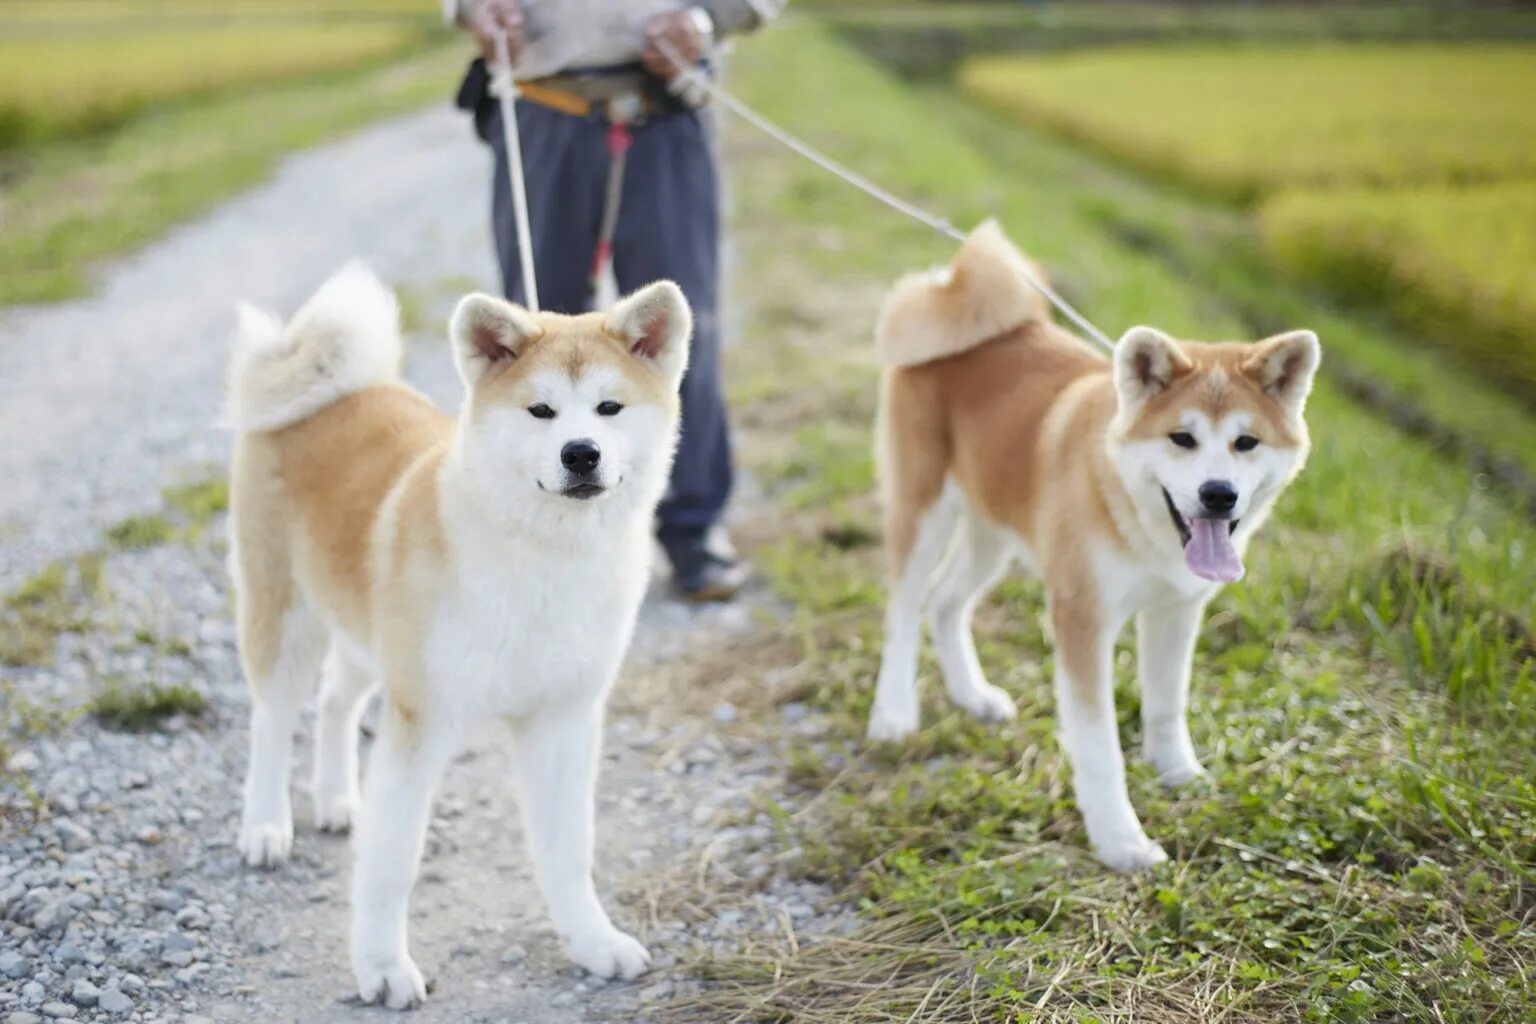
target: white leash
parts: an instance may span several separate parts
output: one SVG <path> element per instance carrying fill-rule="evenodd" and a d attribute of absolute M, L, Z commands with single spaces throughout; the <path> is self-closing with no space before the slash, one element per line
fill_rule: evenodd
<path fill-rule="evenodd" d="M 498 35 L 496 42 L 497 52 L 497 66 L 492 81 L 492 90 L 498 95 L 510 173 L 509 184 L 514 213 L 525 304 L 529 311 L 538 312 L 540 308 L 534 262 L 519 130 L 515 107 L 518 91 L 513 74 L 505 35 Z"/>
<path fill-rule="evenodd" d="M 894 210 L 956 241 L 964 241 L 967 236 L 947 219 L 931 213 L 897 196 L 811 146 L 737 98 L 686 62 L 665 40 L 656 40 L 662 52 L 680 70 L 679 76 L 718 103 L 792 151 Z M 1023 274 L 1027 283 L 1041 294 L 1060 312 L 1105 351 L 1113 351 L 1114 342 L 1042 279 L 1025 267 Z"/>

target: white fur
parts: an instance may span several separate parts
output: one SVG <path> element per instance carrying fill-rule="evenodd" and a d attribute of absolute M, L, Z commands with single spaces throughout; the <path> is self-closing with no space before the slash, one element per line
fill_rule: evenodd
<path fill-rule="evenodd" d="M 353 262 L 333 275 L 285 328 L 276 315 L 245 303 L 237 307 L 237 329 L 234 337 L 225 418 L 227 424 L 240 432 L 275 430 L 305 418 L 343 396 L 398 378 L 401 355 L 397 299 L 364 264 Z"/>
<path fill-rule="evenodd" d="M 475 298 L 460 306 L 451 331 L 470 392 L 455 442 L 436 479 L 454 586 L 437 605 L 421 657 L 432 701 L 410 744 L 401 739 L 401 724 L 387 713 L 371 763 L 360 816 L 353 890 L 352 962 L 361 998 L 400 1010 L 425 998 L 423 978 L 407 951 L 407 911 L 436 784 L 475 722 L 501 718 L 511 727 L 517 791 L 530 860 L 555 928 L 574 962 L 602 978 L 632 978 L 646 970 L 650 956 L 639 942 L 613 925 L 597 897 L 592 876 L 596 780 L 604 705 L 620 668 L 649 578 L 651 516 L 666 486 L 678 428 L 662 409 L 636 405 L 610 417 L 594 412 L 620 379 L 615 368 L 598 364 L 575 380 L 554 371 L 532 379 L 539 398 L 558 413 L 543 421 L 518 408 L 473 409 L 483 350 L 461 342 L 472 328 L 489 325 L 515 344 L 538 326 L 526 313 L 498 300 Z M 599 446 L 604 494 L 585 502 L 563 496 L 562 446 L 579 438 Z M 687 362 L 688 312 L 651 288 L 669 325 L 640 358 L 655 359 L 674 387 Z M 657 306 L 642 306 L 639 323 L 657 326 Z"/>
<path fill-rule="evenodd" d="M 1117 527 L 1134 548 L 1128 556 L 1102 541 L 1090 549 L 1091 592 L 1097 596 L 1096 683 L 1089 692 L 1058 656 L 1055 680 L 1060 742 L 1072 766 L 1075 795 L 1094 851 L 1101 861 L 1118 871 L 1142 871 L 1167 859 L 1164 849 L 1146 835 L 1130 801 L 1114 712 L 1112 659 L 1115 640 L 1129 619 L 1136 619 L 1145 752 L 1164 785 L 1180 786 L 1204 774 L 1188 734 L 1187 707 L 1192 658 L 1204 606 L 1220 587 L 1190 573 L 1163 497 L 1164 487 L 1187 519 L 1198 509 L 1200 483 L 1226 479 L 1239 493 L 1233 543 L 1240 554 L 1306 456 L 1306 449 L 1261 445 L 1249 452 L 1235 452 L 1232 442 L 1252 426 L 1248 412 L 1233 412 L 1216 424 L 1192 408 L 1181 425 L 1198 441 L 1194 450 L 1180 448 L 1167 439 L 1127 442 L 1121 435 L 1142 403 L 1167 385 L 1183 356 L 1172 339 L 1150 328 L 1134 328 L 1114 354 L 1119 412 L 1105 439 L 1106 451 L 1131 500 L 1131 512 L 1117 512 Z M 874 740 L 902 739 L 918 728 L 917 670 L 923 602 L 930 601 L 930 628 L 947 689 L 958 705 L 983 721 L 1000 721 L 1015 715 L 1012 699 L 984 679 L 969 628 L 972 610 L 1016 557 L 1030 567 L 1041 562 L 1017 537 L 989 523 L 952 481 L 921 521 L 913 548 L 888 600 L 882 661 L 867 735 Z M 1271 373 L 1267 388 L 1299 416 L 1318 363 L 1316 336 L 1297 331 L 1256 345 L 1255 355 Z M 1053 413 L 1040 425 L 1042 444 L 1059 447 L 1081 443 L 1067 432 L 1065 413 Z M 1048 586 L 1074 586 L 1073 581 L 1047 581 Z M 1071 406 L 1070 390 L 1057 409 Z"/>

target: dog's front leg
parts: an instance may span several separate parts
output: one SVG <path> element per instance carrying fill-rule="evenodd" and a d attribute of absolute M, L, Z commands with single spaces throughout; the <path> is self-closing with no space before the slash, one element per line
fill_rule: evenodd
<path fill-rule="evenodd" d="M 1167 859 L 1164 850 L 1145 834 L 1129 799 L 1113 701 L 1112 658 L 1116 627 L 1091 594 L 1076 591 L 1051 595 L 1050 609 L 1056 645 L 1055 687 L 1060 740 L 1072 765 L 1076 798 L 1097 858 L 1117 871 L 1143 870 Z"/>
<path fill-rule="evenodd" d="M 408 1009 L 420 1004 L 427 994 L 424 979 L 408 953 L 407 924 L 409 896 L 416 880 L 434 791 L 456 746 L 449 736 L 429 729 L 419 716 L 407 716 L 387 700 L 377 743 L 371 755 L 359 826 L 356 830 L 352 905 L 351 956 L 360 998 L 366 1003 L 380 1002 L 392 1009 Z"/>
<path fill-rule="evenodd" d="M 578 703 L 543 710 L 513 723 L 517 793 L 530 857 L 553 924 L 572 958 L 585 969 L 602 978 L 634 978 L 649 965 L 649 954 L 637 940 L 614 927 L 598 900 L 593 880 L 595 785 L 602 724 L 601 707 L 590 704 Z"/>
<path fill-rule="evenodd" d="M 1165 605 L 1141 611 L 1137 619 L 1139 680 L 1141 691 L 1144 754 L 1160 775 L 1158 780 L 1171 787 L 1184 784 L 1205 773 L 1196 757 L 1188 731 L 1187 703 L 1193 653 L 1205 604 L 1203 600 Z"/>

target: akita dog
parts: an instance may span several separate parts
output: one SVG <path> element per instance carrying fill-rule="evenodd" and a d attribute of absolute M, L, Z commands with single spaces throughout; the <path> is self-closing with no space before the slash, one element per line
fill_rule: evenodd
<path fill-rule="evenodd" d="M 425 998 L 423 978 L 407 952 L 407 911 L 437 781 L 475 723 L 500 718 L 510 727 L 518 797 L 532 866 L 555 927 L 575 962 L 600 977 L 634 977 L 649 963 L 645 948 L 610 922 L 593 884 L 594 796 L 603 711 L 648 585 L 653 512 L 666 487 L 678 429 L 678 387 L 687 363 L 692 314 L 678 287 L 659 281 L 618 302 L 609 314 L 536 315 L 488 295 L 470 295 L 459 304 L 448 329 L 467 397 L 456 421 L 401 382 L 396 299 L 370 273 L 351 266 L 329 281 L 286 327 L 266 313 L 244 310 L 232 368 L 230 414 L 239 434 L 233 468 L 231 562 L 238 603 L 240 654 L 251 692 L 251 750 L 238 847 L 250 865 L 276 865 L 288 857 L 292 841 L 289 780 L 292 737 L 302 707 L 326 664 L 318 701 L 314 794 L 321 829 L 357 828 L 352 896 L 352 962 L 361 999 L 406 1009 Z M 356 753 L 360 710 L 377 680 L 384 686 L 383 712 L 360 808 Z"/>
<path fill-rule="evenodd" d="M 973 608 L 1016 557 L 1044 579 L 1056 652 L 1055 685 L 1060 739 L 1072 766 L 1076 796 L 1096 856 L 1116 870 L 1135 871 L 1167 859 L 1163 849 L 1146 835 L 1129 800 L 1111 693 L 1114 638 L 1136 616 L 1145 754 L 1167 785 L 1183 784 L 1202 773 L 1185 722 L 1191 661 L 1203 608 L 1221 585 L 1243 577 L 1242 554 L 1280 493 L 1302 468 L 1310 445 L 1302 413 L 1321 354 L 1315 334 L 1299 330 L 1253 344 L 1181 342 L 1146 326 L 1129 330 L 1108 360 L 1051 321 L 1047 303 L 1020 276 L 1026 260 L 990 222 L 968 237 L 949 269 L 904 278 L 883 304 L 876 341 L 885 369 L 877 441 L 886 517 L 886 544 L 893 575 L 881 668 L 868 732 L 874 740 L 900 739 L 918 727 L 916 669 L 924 606 L 948 693 L 963 709 L 984 720 L 1005 720 L 1017 713 L 1009 695 L 984 679 L 970 631 Z"/>

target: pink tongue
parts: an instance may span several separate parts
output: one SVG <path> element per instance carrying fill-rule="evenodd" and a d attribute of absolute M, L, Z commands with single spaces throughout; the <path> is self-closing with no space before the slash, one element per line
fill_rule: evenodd
<path fill-rule="evenodd" d="M 1192 536 L 1184 551 L 1187 566 L 1193 573 L 1205 579 L 1220 582 L 1235 582 L 1244 576 L 1244 568 L 1231 542 L 1229 521 L 1200 518 L 1189 520 Z"/>

